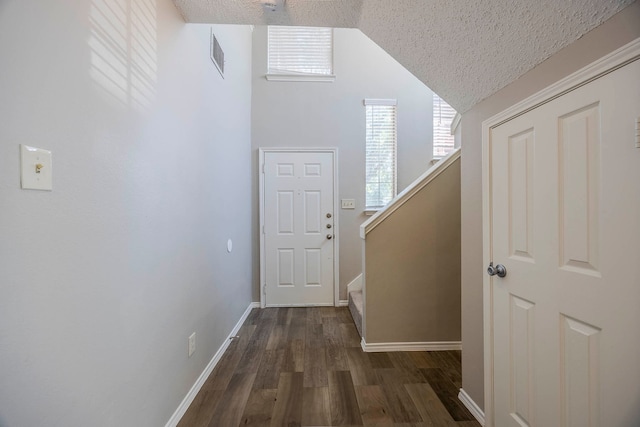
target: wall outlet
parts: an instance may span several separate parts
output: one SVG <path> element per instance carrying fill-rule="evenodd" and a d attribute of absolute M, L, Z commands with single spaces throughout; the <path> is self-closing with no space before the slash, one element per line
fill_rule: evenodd
<path fill-rule="evenodd" d="M 196 347 L 196 334 L 195 332 L 191 334 L 188 339 L 188 353 L 189 357 L 191 357 L 195 351 Z"/>
<path fill-rule="evenodd" d="M 355 199 L 341 199 L 341 208 L 344 209 L 355 209 Z"/>

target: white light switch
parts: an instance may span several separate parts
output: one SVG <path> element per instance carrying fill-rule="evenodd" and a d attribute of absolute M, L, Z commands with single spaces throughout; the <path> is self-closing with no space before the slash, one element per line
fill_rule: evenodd
<path fill-rule="evenodd" d="M 353 199 L 341 199 L 341 208 L 344 209 L 355 209 L 355 200 Z"/>
<path fill-rule="evenodd" d="M 52 155 L 51 151 L 41 149 L 25 145 L 21 145 L 21 189 L 52 190 Z"/>

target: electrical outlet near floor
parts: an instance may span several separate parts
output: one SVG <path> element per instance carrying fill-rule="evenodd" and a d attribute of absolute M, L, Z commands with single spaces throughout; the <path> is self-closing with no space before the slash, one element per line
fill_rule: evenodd
<path fill-rule="evenodd" d="M 188 339 L 188 353 L 189 357 L 191 357 L 195 351 L 196 347 L 196 334 L 195 332 L 191 334 Z"/>

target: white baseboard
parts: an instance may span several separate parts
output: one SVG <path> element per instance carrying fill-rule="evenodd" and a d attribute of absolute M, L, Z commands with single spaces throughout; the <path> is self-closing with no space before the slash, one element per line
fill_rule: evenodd
<path fill-rule="evenodd" d="M 232 337 L 236 336 L 239 330 L 253 308 L 260 308 L 260 302 L 251 302 L 230 333 L 227 338 L 220 347 L 196 381 L 170 419 L 167 423 L 165 427 L 175 427 L 181 419 L 191 404 L 220 359 L 230 344 Z"/>
<path fill-rule="evenodd" d="M 461 350 L 462 346 L 460 341 L 428 342 L 402 342 L 380 343 L 366 343 L 363 337 L 361 344 L 363 351 L 368 352 L 383 352 L 406 351 L 433 351 L 456 350 Z"/>
<path fill-rule="evenodd" d="M 484 413 L 482 410 L 468 394 L 461 388 L 459 393 L 458 398 L 471 413 L 482 426 L 486 425 L 485 424 L 485 418 Z"/>
<path fill-rule="evenodd" d="M 343 307 L 348 306 L 348 300 L 339 300 L 338 307 Z"/>
<path fill-rule="evenodd" d="M 347 293 L 351 291 L 360 290 L 362 290 L 362 280 L 363 278 L 362 273 L 355 278 L 347 285 Z"/>

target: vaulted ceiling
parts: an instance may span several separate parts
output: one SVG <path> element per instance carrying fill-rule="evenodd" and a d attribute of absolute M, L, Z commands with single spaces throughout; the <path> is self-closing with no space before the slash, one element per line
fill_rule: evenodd
<path fill-rule="evenodd" d="M 384 49 L 406 68 L 460 112 L 465 112 L 477 103 L 510 83 L 559 50 L 582 36 L 634 1 L 628 0 L 340 0 L 174 0 L 187 22 L 200 23 L 345 27 L 358 28 Z M 268 1 L 278 5 L 274 11 L 264 6 Z"/>

